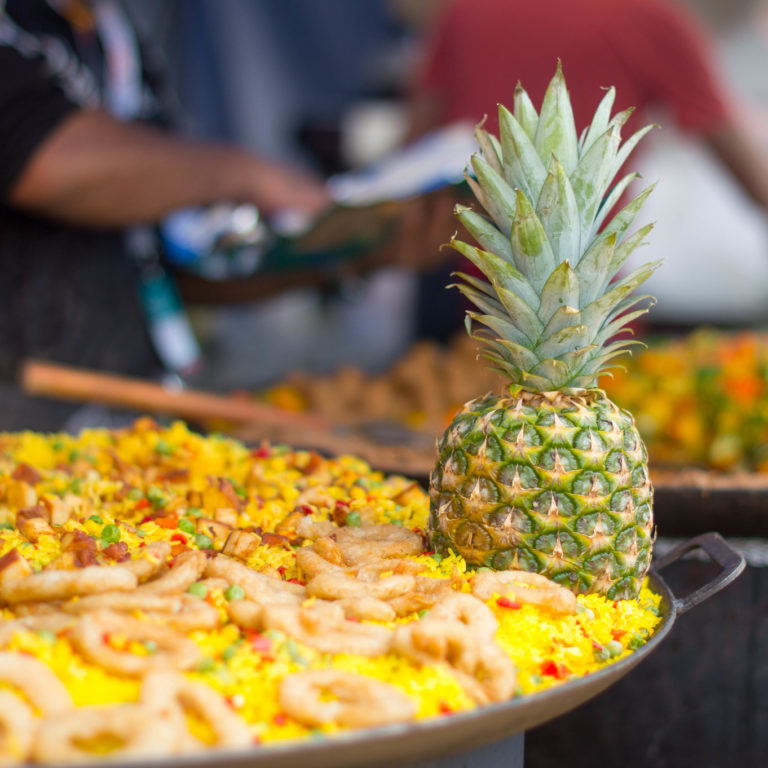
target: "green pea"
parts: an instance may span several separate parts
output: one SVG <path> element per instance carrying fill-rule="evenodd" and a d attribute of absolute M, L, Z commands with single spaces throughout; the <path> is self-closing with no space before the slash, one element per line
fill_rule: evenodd
<path fill-rule="evenodd" d="M 150 486 L 146 494 L 147 498 L 151 503 L 155 509 L 165 506 L 166 501 L 163 492 L 155 486 Z"/>
<path fill-rule="evenodd" d="M 177 527 L 181 531 L 188 534 L 195 534 L 195 526 L 193 522 L 189 519 L 181 518 L 178 523 Z"/>
<path fill-rule="evenodd" d="M 87 518 L 88 521 L 96 522 L 95 523 L 99 524 L 103 524 L 103 521 L 101 517 L 97 515 L 92 515 Z"/>
<path fill-rule="evenodd" d="M 143 642 L 144 647 L 151 655 L 157 651 L 158 647 L 157 643 L 152 640 L 148 640 Z"/>
<path fill-rule="evenodd" d="M 621 643 L 617 641 L 613 640 L 606 644 L 605 648 L 612 657 L 618 656 L 623 653 L 624 649 Z"/>
<path fill-rule="evenodd" d="M 604 662 L 608 660 L 611 655 L 605 646 L 599 649 L 595 649 L 593 653 L 595 660 L 599 662 Z"/>
<path fill-rule="evenodd" d="M 350 511 L 346 516 L 346 526 L 358 527 L 362 525 L 362 520 L 359 512 L 355 511 Z"/>
<path fill-rule="evenodd" d="M 209 657 L 204 657 L 199 663 L 196 668 L 196 671 L 203 673 L 212 671 L 215 667 L 215 662 L 213 658 Z"/>
<path fill-rule="evenodd" d="M 207 585 L 201 582 L 195 582 L 189 586 L 187 591 L 191 594 L 203 600 L 207 595 L 208 590 Z"/>
<path fill-rule="evenodd" d="M 201 533 L 197 533 L 194 537 L 195 542 L 196 546 L 200 549 L 211 549 L 213 546 L 213 541 L 210 536 Z"/>
<path fill-rule="evenodd" d="M 168 456 L 173 454 L 173 449 L 168 442 L 163 439 L 159 439 L 155 446 L 155 451 L 161 455 Z"/>
<path fill-rule="evenodd" d="M 195 507 L 189 507 L 186 512 L 187 515 L 194 518 L 198 518 L 203 516 L 203 510 L 199 508 Z"/>
<path fill-rule="evenodd" d="M 141 489 L 137 488 L 132 488 L 127 495 L 127 498 L 132 501 L 138 501 L 143 497 L 143 493 Z"/>
<path fill-rule="evenodd" d="M 244 599 L 245 595 L 243 588 L 236 584 L 232 584 L 225 590 L 224 594 L 225 598 L 229 601 L 240 600 Z"/>
<path fill-rule="evenodd" d="M 104 526 L 101 533 L 101 537 L 105 542 L 112 543 L 120 542 L 121 537 L 121 533 L 118 527 L 112 523 Z"/>
<path fill-rule="evenodd" d="M 4 522 L 0 522 L 0 530 L 13 530 L 14 528 L 13 524 L 8 521 L 2 521 Z"/>
<path fill-rule="evenodd" d="M 241 640 L 232 644 L 223 650 L 222 655 L 222 660 L 228 661 L 233 658 L 241 644 Z"/>

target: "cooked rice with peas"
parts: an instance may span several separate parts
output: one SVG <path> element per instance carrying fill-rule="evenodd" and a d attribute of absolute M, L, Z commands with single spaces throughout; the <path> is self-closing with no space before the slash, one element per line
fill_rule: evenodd
<path fill-rule="evenodd" d="M 193 434 L 181 422 L 164 429 L 144 418 L 122 431 L 90 430 L 79 435 L 25 433 L 0 435 L 0 666 L 0 752 L 5 760 L 48 762 L 78 761 L 110 754 L 173 754 L 216 746 L 239 747 L 296 738 L 323 737 L 343 729 L 445 715 L 545 689 L 599 669 L 643 645 L 659 622 L 659 598 L 645 587 L 637 601 L 612 602 L 598 595 L 573 595 L 550 581 L 526 574 L 469 571 L 461 556 L 441 557 L 425 549 L 428 498 L 418 485 L 400 476 L 386 476 L 350 455 L 327 460 L 313 452 L 266 445 L 253 450 L 229 438 Z M 39 703 L 39 690 L 54 691 L 55 706 Z M 30 669 L 23 677 L 14 671 L 20 657 Z"/>

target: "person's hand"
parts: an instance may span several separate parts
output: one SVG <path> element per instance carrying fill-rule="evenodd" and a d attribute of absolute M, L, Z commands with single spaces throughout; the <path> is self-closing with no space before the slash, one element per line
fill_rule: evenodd
<path fill-rule="evenodd" d="M 329 206 L 331 201 L 322 181 L 311 175 L 297 169 L 253 156 L 244 166 L 243 202 L 250 202 L 267 214 L 284 209 L 293 209 L 316 215 Z"/>
<path fill-rule="evenodd" d="M 449 187 L 409 201 L 391 239 L 374 250 L 365 261 L 372 266 L 397 266 L 421 272 L 432 270 L 440 264 L 455 258 L 456 254 L 452 249 L 444 248 L 459 227 L 453 213 L 457 198 L 455 190 Z"/>

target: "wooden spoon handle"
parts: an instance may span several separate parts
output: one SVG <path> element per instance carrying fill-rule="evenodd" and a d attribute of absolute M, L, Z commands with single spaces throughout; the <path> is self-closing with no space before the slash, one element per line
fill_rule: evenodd
<path fill-rule="evenodd" d="M 78 369 L 29 359 L 22 366 L 20 379 L 22 388 L 28 393 L 82 402 L 97 402 L 107 405 L 145 412 L 157 412 L 201 422 L 219 420 L 240 423 L 247 423 L 330 431 L 330 424 L 315 415 L 286 411 L 258 402 L 193 390 L 170 390 L 159 384 L 139 379 Z"/>

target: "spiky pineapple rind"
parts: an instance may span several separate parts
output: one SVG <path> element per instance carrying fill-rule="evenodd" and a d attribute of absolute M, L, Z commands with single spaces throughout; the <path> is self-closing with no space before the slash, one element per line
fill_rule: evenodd
<path fill-rule="evenodd" d="M 571 396 L 560 392 L 539 393 L 521 390 L 508 395 L 489 395 L 467 403 L 441 438 L 437 463 L 430 482 L 430 539 L 437 552 L 458 551 L 470 565 L 501 569 L 516 568 L 538 572 L 578 592 L 598 592 L 612 599 L 636 598 L 650 565 L 653 536 L 652 489 L 647 470 L 645 448 L 630 414 L 618 408 L 598 389 Z"/>

